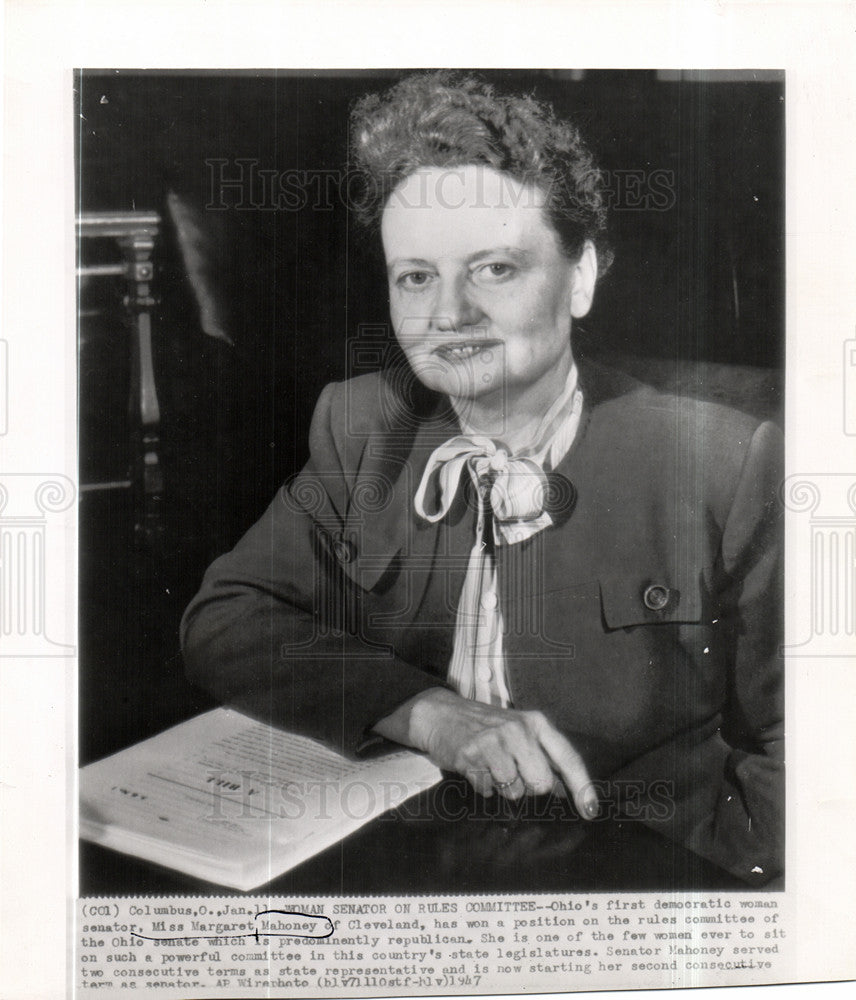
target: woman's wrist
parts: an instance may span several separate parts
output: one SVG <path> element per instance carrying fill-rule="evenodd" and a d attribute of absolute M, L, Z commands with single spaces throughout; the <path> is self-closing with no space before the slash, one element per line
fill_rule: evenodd
<path fill-rule="evenodd" d="M 392 712 L 373 725 L 373 731 L 392 741 L 424 751 L 428 749 L 428 739 L 434 727 L 434 708 L 458 697 L 446 688 L 434 687 L 421 692 L 400 705 Z"/>
<path fill-rule="evenodd" d="M 429 753 L 431 752 L 432 735 L 436 733 L 439 716 L 454 708 L 454 704 L 462 702 L 461 696 L 446 688 L 436 687 L 427 690 L 412 700 L 409 716 L 409 733 L 410 745 Z"/>

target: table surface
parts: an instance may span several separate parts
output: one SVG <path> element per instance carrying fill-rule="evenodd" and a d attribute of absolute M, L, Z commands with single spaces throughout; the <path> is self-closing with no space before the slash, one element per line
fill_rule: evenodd
<path fill-rule="evenodd" d="M 608 819 L 587 823 L 580 820 L 569 805 L 541 799 L 515 804 L 478 797 L 463 780 L 450 778 L 369 824 L 256 891 L 284 896 L 311 895 L 444 894 L 710 890 L 742 889 L 745 885 L 721 869 L 664 838 L 641 823 Z M 93 844 L 81 842 L 79 880 L 81 896 L 158 894 L 243 895 L 201 880 Z"/>

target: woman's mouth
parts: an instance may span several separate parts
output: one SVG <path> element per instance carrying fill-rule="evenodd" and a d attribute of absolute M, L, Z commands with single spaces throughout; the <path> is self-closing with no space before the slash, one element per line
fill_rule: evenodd
<path fill-rule="evenodd" d="M 478 341 L 474 342 L 468 342 L 445 344 L 438 346 L 434 352 L 446 359 L 454 361 L 464 361 L 489 351 L 496 349 L 499 345 L 499 341 Z"/>

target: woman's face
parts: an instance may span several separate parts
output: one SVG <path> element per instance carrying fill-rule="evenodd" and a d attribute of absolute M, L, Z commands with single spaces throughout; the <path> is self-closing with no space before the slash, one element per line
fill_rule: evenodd
<path fill-rule="evenodd" d="M 596 275 L 595 250 L 589 243 L 578 261 L 570 262 L 560 249 L 558 237 L 543 213 L 543 193 L 487 166 L 473 165 L 459 168 L 425 168 L 408 177 L 396 188 L 383 211 L 382 236 L 389 279 L 391 316 L 395 334 L 416 375 L 427 386 L 460 401 L 477 401 L 499 394 L 503 407 L 524 399 L 536 403 L 544 395 L 547 405 L 561 391 L 572 361 L 570 339 L 572 317 L 584 316 L 590 307 Z"/>

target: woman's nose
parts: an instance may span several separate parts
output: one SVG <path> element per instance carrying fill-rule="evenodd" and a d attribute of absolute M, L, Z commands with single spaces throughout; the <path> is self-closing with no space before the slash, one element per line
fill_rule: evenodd
<path fill-rule="evenodd" d="M 440 289 L 433 312 L 432 323 L 436 329 L 443 331 L 457 331 L 478 325 L 484 314 L 473 300 L 466 279 L 448 279 L 441 282 Z"/>

